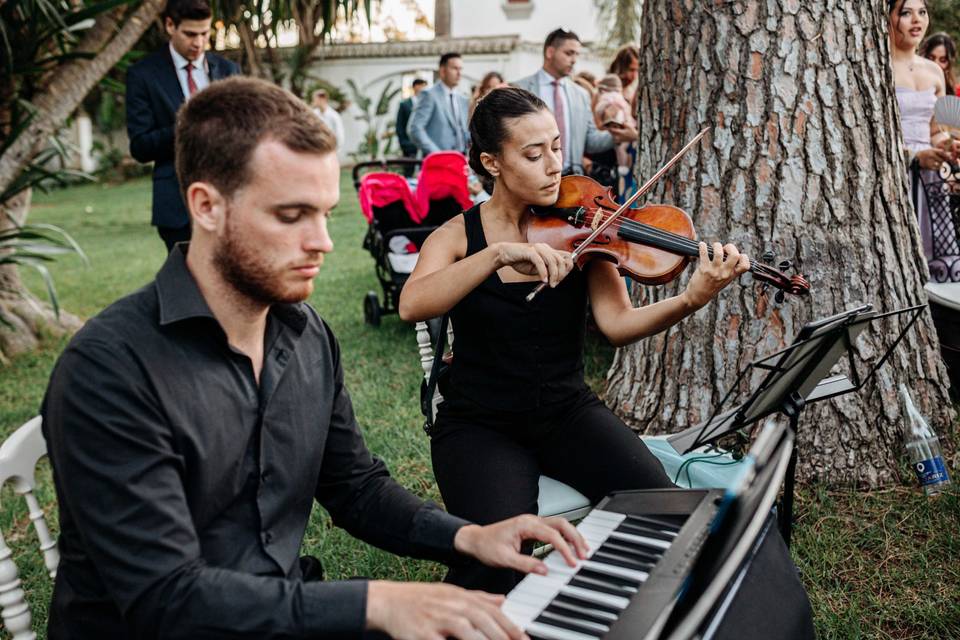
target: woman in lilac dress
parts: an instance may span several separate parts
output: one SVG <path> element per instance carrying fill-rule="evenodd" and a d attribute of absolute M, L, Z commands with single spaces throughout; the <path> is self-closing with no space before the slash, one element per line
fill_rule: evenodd
<path fill-rule="evenodd" d="M 937 64 L 917 54 L 917 48 L 923 40 L 930 23 L 926 0 L 889 0 L 891 54 L 905 147 L 909 155 L 913 178 L 912 191 L 925 251 L 928 261 L 943 255 L 960 256 L 955 233 L 933 233 L 928 203 L 920 180 L 935 174 L 945 162 L 957 162 L 960 141 L 954 141 L 948 132 L 940 130 L 933 118 L 937 97 L 945 95 L 944 74 Z M 943 265 L 938 261 L 930 264 L 932 276 L 939 280 L 948 279 L 950 273 L 941 273 Z"/>

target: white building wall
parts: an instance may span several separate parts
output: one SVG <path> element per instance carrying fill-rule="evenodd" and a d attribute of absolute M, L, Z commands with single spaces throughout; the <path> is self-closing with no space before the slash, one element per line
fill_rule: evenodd
<path fill-rule="evenodd" d="M 495 34 L 518 34 L 523 41 L 542 44 L 547 34 L 557 28 L 572 30 L 585 42 L 597 41 L 599 36 L 595 6 L 593 0 L 529 0 L 529 10 L 524 11 L 521 3 L 509 3 L 505 0 L 450 0 L 451 14 L 451 37 L 471 37 Z"/>

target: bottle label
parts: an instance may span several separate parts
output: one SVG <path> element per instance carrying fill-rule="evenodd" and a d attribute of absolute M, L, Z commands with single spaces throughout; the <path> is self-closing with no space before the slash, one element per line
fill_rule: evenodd
<path fill-rule="evenodd" d="M 914 464 L 914 468 L 921 485 L 933 485 L 942 483 L 948 480 L 947 472 L 941 456 L 936 456 L 932 458 L 919 461 Z"/>

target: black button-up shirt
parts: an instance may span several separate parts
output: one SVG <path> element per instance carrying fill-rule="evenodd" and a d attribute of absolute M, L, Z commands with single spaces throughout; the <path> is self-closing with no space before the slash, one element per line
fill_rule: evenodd
<path fill-rule="evenodd" d="M 269 312 L 259 386 L 249 357 L 231 348 L 187 268 L 183 245 L 173 251 L 154 282 L 106 309 L 76 334 L 54 368 L 42 410 L 60 511 L 60 562 L 50 611 L 49 638 L 306 638 L 328 633 L 359 633 L 365 625 L 367 581 L 303 582 L 298 564 L 299 551 L 314 499 L 327 509 L 335 523 L 365 541 L 396 553 L 444 561 L 454 560 L 453 537 L 464 522 L 413 496 L 391 479 L 383 463 L 370 455 L 362 439 L 343 380 L 338 345 L 330 330 L 308 304 L 276 305 Z"/>

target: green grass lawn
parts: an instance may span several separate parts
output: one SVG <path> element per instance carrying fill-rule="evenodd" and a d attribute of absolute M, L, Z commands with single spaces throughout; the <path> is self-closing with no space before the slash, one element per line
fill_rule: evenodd
<path fill-rule="evenodd" d="M 793 552 L 814 606 L 819 638 L 960 638 L 960 494 L 956 491 L 930 501 L 912 487 L 868 493 L 832 492 L 813 487 L 800 489 Z M 337 248 L 326 260 L 311 301 L 336 332 L 343 348 L 344 368 L 359 420 L 371 449 L 383 457 L 396 477 L 418 495 L 439 501 L 429 462 L 429 450 L 418 407 L 420 371 L 413 329 L 394 316 L 387 316 L 379 328 L 366 327 L 362 319 L 362 296 L 369 290 L 379 290 L 370 256 L 360 247 L 365 225 L 346 171 L 341 182 L 342 198 L 329 227 Z M 89 268 L 71 256 L 52 267 L 63 307 L 85 318 L 92 315 L 117 298 L 149 282 L 162 263 L 166 252 L 149 221 L 150 182 L 142 179 L 121 185 L 87 185 L 36 197 L 29 220 L 57 224 L 68 230 L 89 254 Z M 306 535 L 303 552 L 320 556 L 331 579 L 361 575 L 402 580 L 434 580 L 442 575 L 442 566 L 397 558 L 366 546 L 334 528 L 320 508 L 315 510 Z M 37 412 L 49 373 L 66 341 L 49 338 L 37 352 L 20 357 L 0 371 L 0 436 L 4 437 Z M 51 588 L 33 540 L 25 507 L 8 486 L 0 495 L 0 526 L 16 555 L 41 639 Z M 588 344 L 588 381 L 599 389 L 614 351 L 594 337 Z M 44 464 L 39 475 L 39 497 L 56 531 L 56 508 L 49 468 Z M 34 291 L 43 292 L 38 279 L 26 275 Z"/>

